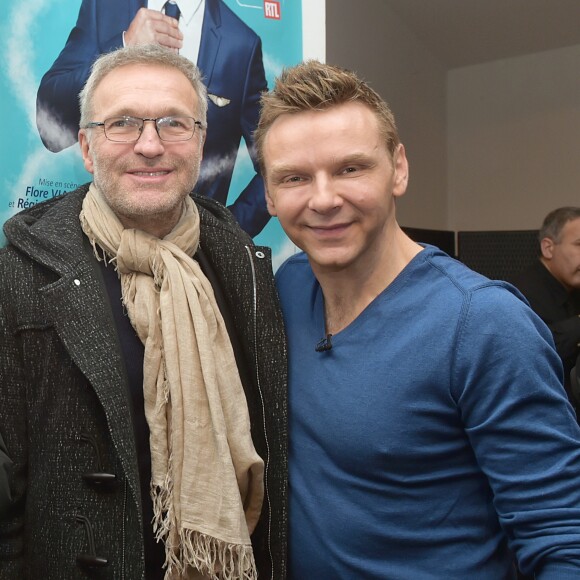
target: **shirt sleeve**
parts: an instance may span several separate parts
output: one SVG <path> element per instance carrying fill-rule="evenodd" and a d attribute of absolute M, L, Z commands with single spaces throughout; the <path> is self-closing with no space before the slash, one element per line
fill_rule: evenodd
<path fill-rule="evenodd" d="M 466 432 L 480 466 L 488 480 L 494 496 L 494 507 L 522 572 L 542 580 L 580 577 L 580 430 L 562 384 L 562 366 L 548 329 L 538 316 L 515 296 L 501 288 L 490 286 L 474 291 L 468 298 L 460 321 L 452 379 L 452 394 L 459 408 Z"/>

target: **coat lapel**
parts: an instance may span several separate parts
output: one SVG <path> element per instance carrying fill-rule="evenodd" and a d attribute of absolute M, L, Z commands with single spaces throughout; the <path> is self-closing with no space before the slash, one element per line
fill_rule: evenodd
<path fill-rule="evenodd" d="M 23 243 L 22 249 L 33 258 L 60 275 L 57 281 L 41 289 L 46 303 L 47 313 L 71 358 L 90 383 L 98 397 L 105 412 L 112 439 L 136 499 L 140 497 L 138 477 L 138 469 L 124 366 L 105 290 L 90 252 L 92 251 L 81 230 L 78 216 L 86 190 L 85 186 L 59 200 L 59 212 L 47 211 L 40 222 L 30 229 L 31 237 Z"/>

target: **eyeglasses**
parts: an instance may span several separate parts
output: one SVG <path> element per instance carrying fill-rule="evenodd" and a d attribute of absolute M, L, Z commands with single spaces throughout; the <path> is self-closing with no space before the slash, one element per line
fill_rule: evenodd
<path fill-rule="evenodd" d="M 154 122 L 158 136 L 162 141 L 171 142 L 187 141 L 193 137 L 196 127 L 204 129 L 203 124 L 192 117 L 184 116 L 168 116 L 157 118 L 141 118 L 129 116 L 120 116 L 104 120 L 103 122 L 90 122 L 83 128 L 92 128 L 102 126 L 104 130 L 105 137 L 112 142 L 121 142 L 128 143 L 138 141 L 142 133 L 145 122 Z"/>

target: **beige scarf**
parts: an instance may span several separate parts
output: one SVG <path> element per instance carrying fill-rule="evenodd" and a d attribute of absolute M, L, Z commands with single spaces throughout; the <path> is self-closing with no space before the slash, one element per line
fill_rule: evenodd
<path fill-rule="evenodd" d="M 192 256 L 199 244 L 199 215 L 195 203 L 187 197 L 180 221 L 163 240 L 139 230 L 124 228 L 93 183 L 86 196 L 80 216 L 82 227 L 98 254 L 97 244 L 115 264 L 121 280 L 123 301 L 132 324 L 144 345 L 144 388 L 145 413 L 149 427 L 152 468 L 151 492 L 154 506 L 154 527 L 158 539 L 165 540 L 166 566 L 165 579 L 200 577 L 196 571 L 213 579 L 255 579 L 257 575 L 250 538 L 260 514 L 263 498 L 263 462 L 252 445 L 248 408 L 228 334 L 209 282 Z"/>

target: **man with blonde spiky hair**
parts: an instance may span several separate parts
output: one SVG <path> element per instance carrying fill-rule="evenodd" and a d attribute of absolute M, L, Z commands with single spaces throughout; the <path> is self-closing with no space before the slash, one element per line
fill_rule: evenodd
<path fill-rule="evenodd" d="M 540 580 L 580 577 L 580 431 L 563 388 L 560 363 L 549 330 L 509 284 L 487 280 L 432 246 L 415 244 L 397 225 L 396 200 L 406 192 L 410 168 L 392 114 L 382 98 L 352 72 L 311 60 L 284 71 L 262 102 L 262 112 L 256 135 L 257 152 L 265 179 L 268 208 L 302 252 L 286 260 L 276 275 L 289 344 L 289 391 L 290 579 L 515 579 L 516 567 Z"/>

